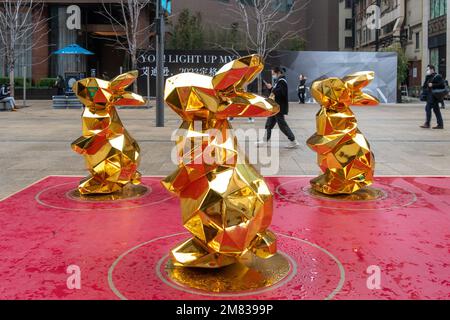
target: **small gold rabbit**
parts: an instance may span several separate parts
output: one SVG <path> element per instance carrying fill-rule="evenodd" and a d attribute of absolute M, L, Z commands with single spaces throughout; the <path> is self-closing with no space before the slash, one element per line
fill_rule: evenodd
<path fill-rule="evenodd" d="M 251 55 L 231 62 L 222 67 L 214 77 L 185 73 L 166 79 L 165 101 L 183 120 L 181 127 L 186 132 L 177 142 L 179 161 L 178 169 L 162 181 L 163 186 L 180 197 L 183 223 L 193 236 L 172 250 L 172 258 L 176 266 L 208 268 L 218 268 L 238 262 L 245 254 L 254 254 L 259 257 L 268 258 L 276 253 L 276 239 L 274 234 L 268 230 L 272 219 L 273 197 L 264 179 L 247 160 L 239 150 L 237 141 L 227 117 L 266 117 L 276 114 L 280 108 L 273 100 L 243 91 L 246 84 L 251 83 L 263 69 L 263 63 L 259 55 Z M 207 154 L 211 155 L 217 160 L 208 162 L 204 160 Z M 195 138 L 201 138 L 201 143 L 195 144 Z"/>
<path fill-rule="evenodd" d="M 312 84 L 311 91 L 312 95 L 321 106 L 321 108 L 316 117 L 317 127 L 317 132 L 307 140 L 308 146 L 318 154 L 318 162 L 323 174 L 311 181 L 311 185 L 314 190 L 328 195 L 351 194 L 372 183 L 374 173 L 375 159 L 368 142 L 362 133 L 358 129 L 355 115 L 351 110 L 349 106 L 378 105 L 377 99 L 361 91 L 365 87 L 374 79 L 374 72 L 365 71 L 349 75 L 341 79 L 337 78 L 330 78 L 316 81 Z"/>
<path fill-rule="evenodd" d="M 115 106 L 137 106 L 146 104 L 144 99 L 138 95 L 124 90 L 134 82 L 138 74 L 137 70 L 117 76 L 110 82 L 95 78 L 82 79 L 74 84 L 73 90 L 84 106 L 82 117 L 82 129 L 83 135 L 71 144 L 73 150 L 78 153 L 84 155 L 90 175 L 81 181 L 78 189 L 81 194 L 107 194 L 121 191 L 123 187 L 129 183 L 140 184 L 140 174 L 137 170 L 140 159 L 140 149 L 138 144 L 130 135 L 124 127 L 119 117 Z"/>

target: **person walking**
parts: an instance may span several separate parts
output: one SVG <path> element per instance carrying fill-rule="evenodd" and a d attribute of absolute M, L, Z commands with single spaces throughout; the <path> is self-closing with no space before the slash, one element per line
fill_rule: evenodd
<path fill-rule="evenodd" d="M 60 96 L 61 96 L 65 94 L 65 82 L 64 78 L 60 75 L 58 75 L 54 85 L 57 89 L 57 95 Z"/>
<path fill-rule="evenodd" d="M 440 99 L 436 98 L 433 93 L 433 89 L 445 89 L 445 83 L 443 78 L 440 74 L 436 73 L 434 65 L 428 65 L 426 72 L 426 76 L 425 81 L 423 85 L 423 91 L 426 95 L 426 105 L 425 109 L 426 113 L 426 119 L 425 124 L 419 127 L 427 129 L 430 128 L 431 123 L 432 111 L 433 111 L 436 117 L 437 121 L 437 126 L 432 129 L 444 129 L 444 125 L 442 115 L 440 110 L 439 103 Z"/>
<path fill-rule="evenodd" d="M 298 93 L 299 101 L 300 104 L 305 104 L 306 85 L 306 82 L 307 78 L 302 74 L 300 74 L 299 79 Z"/>
<path fill-rule="evenodd" d="M 299 143 L 297 142 L 295 137 L 292 131 L 287 123 L 285 119 L 285 115 L 288 115 L 289 108 L 288 91 L 288 86 L 287 81 L 284 75 L 285 70 L 283 70 L 279 67 L 272 68 L 272 77 L 274 84 L 264 82 L 266 87 L 271 91 L 270 97 L 277 103 L 280 105 L 280 112 L 275 115 L 268 118 L 265 125 L 266 133 L 265 139 L 256 143 L 258 147 L 266 146 L 270 142 L 271 136 L 272 131 L 277 123 L 280 129 L 288 138 L 290 142 L 286 147 L 291 149 L 299 147 Z"/>
<path fill-rule="evenodd" d="M 16 104 L 15 100 L 10 94 L 10 89 L 9 85 L 3 84 L 2 84 L 0 88 L 0 102 L 3 102 L 9 105 L 9 111 L 16 111 Z"/>

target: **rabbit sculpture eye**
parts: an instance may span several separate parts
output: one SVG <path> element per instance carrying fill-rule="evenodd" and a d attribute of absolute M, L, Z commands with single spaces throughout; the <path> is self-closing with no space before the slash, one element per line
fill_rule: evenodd
<path fill-rule="evenodd" d="M 95 78 L 82 79 L 74 84 L 73 90 L 84 106 L 82 117 L 82 131 L 83 135 L 71 144 L 73 150 L 84 156 L 90 175 L 80 182 L 78 189 L 81 194 L 108 194 L 120 191 L 127 183 L 140 184 L 140 174 L 137 170 L 140 160 L 140 147 L 123 126 L 115 106 L 137 106 L 146 104 L 144 99 L 138 95 L 124 90 L 134 82 L 138 75 L 138 71 L 133 71 L 118 76 L 110 82 Z"/>
<path fill-rule="evenodd" d="M 254 254 L 259 257 L 268 258 L 276 253 L 276 239 L 274 234 L 268 230 L 272 220 L 273 196 L 263 178 L 239 150 L 236 138 L 227 117 L 266 117 L 279 113 L 279 106 L 272 100 L 245 91 L 244 87 L 253 81 L 263 68 L 262 59 L 255 54 L 231 62 L 222 67 L 214 77 L 188 73 L 180 74 L 166 80 L 165 101 L 183 120 L 181 127 L 184 131 L 177 143 L 179 159 L 178 169 L 162 181 L 163 186 L 180 198 L 183 224 L 193 236 L 170 251 L 175 266 L 207 268 L 219 268 L 238 262 L 240 258 L 247 254 Z M 212 162 L 204 161 L 207 154 L 213 154 L 216 159 Z M 195 143 L 195 138 L 201 138 L 201 143 Z"/>
<path fill-rule="evenodd" d="M 307 140 L 308 146 L 318 154 L 318 163 L 323 174 L 311 181 L 311 185 L 314 190 L 328 195 L 347 194 L 352 194 L 364 187 L 372 184 L 375 164 L 375 160 L 369 144 L 365 137 L 358 129 L 355 115 L 351 110 L 349 106 L 378 105 L 377 99 L 361 91 L 365 87 L 374 79 L 374 73 L 366 71 L 349 75 L 341 79 L 337 78 L 330 78 L 316 81 L 312 84 L 311 91 L 312 95 L 322 107 L 316 116 L 317 132 Z"/>

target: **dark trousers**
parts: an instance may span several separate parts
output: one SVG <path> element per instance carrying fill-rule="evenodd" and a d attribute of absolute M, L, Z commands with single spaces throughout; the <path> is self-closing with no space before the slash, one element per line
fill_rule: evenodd
<path fill-rule="evenodd" d="M 267 119 L 265 127 L 266 131 L 266 137 L 267 141 L 269 141 L 271 137 L 272 130 L 278 122 L 278 125 L 281 131 L 287 136 L 290 141 L 294 141 L 295 137 L 292 131 L 286 122 L 284 114 L 280 113 L 279 113 L 274 116 L 272 116 Z"/>
<path fill-rule="evenodd" d="M 298 91 L 298 96 L 300 103 L 304 104 L 305 102 L 305 91 Z"/>
<path fill-rule="evenodd" d="M 438 126 L 443 126 L 443 120 L 438 101 L 437 101 L 433 99 L 429 99 L 427 103 L 425 108 L 426 114 L 426 125 L 430 125 L 432 116 L 432 111 L 433 111 L 436 117 Z"/>

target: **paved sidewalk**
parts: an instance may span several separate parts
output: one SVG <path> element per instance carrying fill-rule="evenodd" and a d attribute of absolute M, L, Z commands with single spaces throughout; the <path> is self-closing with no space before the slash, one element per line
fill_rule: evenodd
<path fill-rule="evenodd" d="M 55 110 L 51 108 L 51 101 L 29 101 L 31 107 L 22 109 L 16 112 L 0 112 L 0 162 L 1 166 L 0 177 L 1 186 L 0 199 L 48 175 L 86 175 L 83 158 L 70 150 L 70 143 L 81 135 L 80 110 Z M 383 105 L 376 107 L 352 107 L 358 117 L 360 128 L 369 141 L 376 156 L 376 175 L 450 175 L 450 130 L 426 130 L 418 128 L 424 121 L 424 104 L 402 104 L 400 105 Z M 138 140 L 142 150 L 142 160 L 140 171 L 145 175 L 166 175 L 173 171 L 175 166 L 169 158 L 174 142 L 170 140 L 171 134 L 179 125 L 180 121 L 177 115 L 166 108 L 166 126 L 162 128 L 155 128 L 155 108 L 135 110 L 126 109 L 118 111 L 128 131 Z M 280 149 L 280 169 L 277 175 L 317 175 L 316 154 L 308 149 L 304 141 L 315 132 L 315 115 L 319 105 L 299 105 L 293 102 L 290 107 L 291 112 L 287 119 L 301 144 L 300 148 L 296 150 Z M 257 119 L 254 124 L 247 123 L 246 119 L 236 119 L 233 123 L 234 128 L 263 128 L 265 119 Z M 442 110 L 444 118 L 450 119 L 450 110 Z M 281 134 L 281 147 L 287 143 L 287 139 Z"/>

